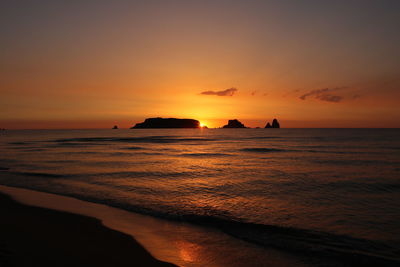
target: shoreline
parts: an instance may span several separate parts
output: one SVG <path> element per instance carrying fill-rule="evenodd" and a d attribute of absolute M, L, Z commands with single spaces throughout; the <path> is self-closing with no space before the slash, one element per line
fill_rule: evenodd
<path fill-rule="evenodd" d="M 358 253 L 340 253 L 339 258 L 333 257 L 335 253 L 330 255 L 319 252 L 318 248 L 314 251 L 307 252 L 289 248 L 286 252 L 281 249 L 246 241 L 246 236 L 237 238 L 233 235 L 227 234 L 211 227 L 194 225 L 187 222 L 172 221 L 128 211 L 98 203 L 90 202 L 72 197 L 37 191 L 30 189 L 0 185 L 0 207 L 3 201 L 2 194 L 8 195 L 26 209 L 47 210 L 51 212 L 83 217 L 97 222 L 96 228 L 100 227 L 108 231 L 113 231 L 128 237 L 141 248 L 142 252 L 136 252 L 143 256 L 143 253 L 163 262 L 169 263 L 173 266 L 191 267 L 200 266 L 219 267 L 230 266 L 234 267 L 251 266 L 322 266 L 320 265 L 340 266 L 348 264 L 354 264 L 362 262 L 364 266 L 374 266 L 378 263 L 382 263 L 386 266 L 396 266 L 395 259 L 385 258 L 377 258 L 372 254 L 360 258 Z M 35 220 L 40 212 L 30 210 L 31 217 L 18 222 L 20 228 L 28 229 L 28 233 L 34 232 L 35 228 L 29 228 L 30 220 Z M 70 223 L 60 222 L 60 230 L 68 229 Z M 0 262 L 4 250 L 1 238 L 0 240 Z M 0 237 L 2 236 L 1 231 L 4 230 L 4 225 L 0 224 Z M 23 244 L 23 236 L 18 239 Z M 102 240 L 98 245 L 109 241 Z M 274 230 L 271 237 L 276 235 Z M 62 239 L 56 241 L 62 243 Z M 113 266 L 125 266 L 113 264 Z M 154 266 L 147 264 L 143 266 Z"/>
<path fill-rule="evenodd" d="M 0 193 L 9 197 L 17 203 L 24 206 L 47 210 L 85 217 L 96 220 L 100 223 L 103 228 L 118 232 L 128 236 L 143 247 L 146 253 L 159 260 L 167 262 L 173 262 L 179 266 L 184 262 L 179 260 L 179 256 L 169 243 L 171 241 L 158 234 L 161 226 L 158 219 L 149 216 L 138 214 L 101 204 L 80 200 L 72 197 L 38 191 L 30 189 L 0 185 Z"/>
<path fill-rule="evenodd" d="M 136 265 L 145 266 L 177 266 L 173 264 L 157 260 L 140 244 L 131 236 L 104 226 L 100 220 L 90 217 L 62 211 L 26 205 L 19 202 L 0 190 L 0 206 L 5 215 L 0 222 L 0 266 L 132 266 Z"/>
<path fill-rule="evenodd" d="M 234 267 L 251 266 L 319 266 L 323 265 L 340 266 L 361 261 L 366 266 L 374 266 L 378 262 L 383 263 L 388 266 L 395 266 L 394 261 L 367 257 L 372 262 L 360 258 L 356 255 L 348 255 L 337 262 L 332 256 L 327 258 L 315 251 L 311 254 L 298 251 L 285 252 L 276 248 L 260 246 L 233 237 L 212 228 L 199 226 L 184 222 L 171 221 L 120 209 L 105 205 L 77 199 L 72 197 L 37 191 L 30 189 L 0 185 L 0 206 L 8 219 L 0 222 L 0 266 L 33 266 L 29 264 L 15 264 L 7 265 L 7 260 L 10 255 L 21 253 L 18 258 L 29 258 L 35 261 L 46 260 L 47 255 L 51 255 L 52 261 L 64 259 L 64 254 L 73 254 L 76 259 L 86 261 L 79 265 L 95 266 L 102 266 L 103 262 L 108 262 L 105 266 L 126 266 L 128 261 L 130 266 L 176 266 L 189 267 L 202 266 L 219 267 L 230 266 Z M 109 255 L 107 259 L 99 261 L 93 252 L 91 257 L 84 253 L 86 247 L 93 247 L 92 251 L 103 251 L 102 256 Z M 38 229 L 45 238 L 37 246 L 30 237 L 36 234 Z M 83 239 L 87 241 L 98 241 L 85 246 L 78 241 Z M 63 265 L 45 264 L 40 262 L 39 266 L 71 266 L 76 264 Z M 42 256 L 38 258 L 29 248 L 37 249 Z M 122 251 L 119 251 L 119 238 L 123 237 Z M 49 244 L 55 244 L 61 248 L 55 251 Z M 117 258 L 121 261 L 109 263 L 110 258 Z M 83 222 L 85 227 L 81 229 L 77 222 Z M 17 207 L 18 214 L 14 214 L 13 207 Z M 41 222 L 46 222 L 48 227 L 43 226 Z M 112 236 L 109 238 L 99 238 L 102 236 Z M 14 249 L 7 248 L 10 244 Z M 27 248 L 26 243 L 31 244 Z"/>
<path fill-rule="evenodd" d="M 208 266 L 213 267 L 234 266 L 269 266 L 311 266 L 295 255 L 276 250 L 272 248 L 267 248 L 246 242 L 227 235 L 215 229 L 202 227 L 183 222 L 174 222 L 145 215 L 139 214 L 100 204 L 81 200 L 72 197 L 37 191 L 30 189 L 0 185 L 0 195 L 4 194 L 9 196 L 21 205 L 38 210 L 42 209 L 74 216 L 81 216 L 98 222 L 99 226 L 110 231 L 115 231 L 120 234 L 126 235 L 141 246 L 144 252 L 163 262 L 172 263 L 166 266 L 183 266 L 187 267 L 198 266 Z M 29 221 L 23 221 L 21 226 L 29 225 Z M 37 217 L 33 211 L 32 216 Z M 0 252 L 2 248 L 0 239 Z"/>

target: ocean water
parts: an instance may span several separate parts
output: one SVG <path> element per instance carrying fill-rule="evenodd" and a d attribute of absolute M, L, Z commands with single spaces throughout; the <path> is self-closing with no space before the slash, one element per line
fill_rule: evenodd
<path fill-rule="evenodd" d="M 400 129 L 150 129 L 120 130 L 11 130 L 0 132 L 0 184 L 27 188 L 69 196 L 171 220 L 183 221 L 212 228 L 261 247 L 271 247 L 293 253 L 325 258 L 339 258 L 346 262 L 356 261 L 377 262 L 388 265 L 400 263 Z"/>

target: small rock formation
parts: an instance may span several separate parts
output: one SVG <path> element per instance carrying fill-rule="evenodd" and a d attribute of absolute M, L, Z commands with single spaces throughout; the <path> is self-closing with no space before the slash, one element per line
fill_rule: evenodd
<path fill-rule="evenodd" d="M 145 128 L 200 128 L 200 122 L 196 120 L 192 119 L 187 119 L 167 118 L 163 118 L 157 117 L 159 118 L 149 118 L 145 120 L 145 121 L 141 123 L 138 123 L 134 126 L 130 128 L 132 129 Z"/>
<path fill-rule="evenodd" d="M 236 119 L 233 120 L 229 120 L 227 125 L 224 125 L 223 128 L 247 128 L 246 126 Z"/>
<path fill-rule="evenodd" d="M 278 119 L 274 119 L 272 123 L 272 128 L 280 128 L 280 125 L 278 121 L 276 120 Z"/>
<path fill-rule="evenodd" d="M 112 129 L 118 129 L 118 126 L 116 125 L 114 125 Z"/>
<path fill-rule="evenodd" d="M 280 125 L 277 119 L 273 119 L 272 126 L 271 125 L 268 121 L 267 126 L 266 124 L 265 128 L 280 128 Z"/>

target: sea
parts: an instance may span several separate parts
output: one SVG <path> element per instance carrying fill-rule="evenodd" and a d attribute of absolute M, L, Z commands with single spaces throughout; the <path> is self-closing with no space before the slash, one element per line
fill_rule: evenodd
<path fill-rule="evenodd" d="M 299 257 L 301 263 L 310 266 L 353 266 L 358 265 L 385 266 L 400 266 L 400 129 L 140 129 L 92 130 L 8 130 L 0 132 L 0 184 L 69 196 L 83 200 L 98 203 L 179 223 L 183 222 L 204 228 L 209 243 L 215 233 L 222 233 L 233 238 L 212 242 L 215 249 L 233 246 L 234 241 L 246 243 L 241 255 L 253 255 L 266 253 L 262 248 L 269 248 Z M 236 254 L 235 266 L 262 266 L 262 255 L 240 259 Z M 186 266 L 206 266 L 200 262 L 192 262 Z"/>

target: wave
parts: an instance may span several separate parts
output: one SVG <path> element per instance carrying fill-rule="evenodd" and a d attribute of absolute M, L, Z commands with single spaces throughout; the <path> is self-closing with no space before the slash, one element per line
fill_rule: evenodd
<path fill-rule="evenodd" d="M 171 172 L 149 171 L 129 171 L 107 172 L 99 172 L 75 174 L 60 174 L 44 172 L 36 172 L 14 171 L 9 171 L 9 168 L 5 168 L 2 170 L 0 167 L 0 170 L 10 173 L 11 174 L 21 176 L 30 176 L 46 178 L 79 178 L 84 176 L 93 177 L 123 178 L 148 178 L 153 179 L 159 177 L 179 178 L 180 177 L 198 177 L 206 175 L 198 172 Z M 98 164 L 107 163 L 109 162 L 93 162 L 93 164 Z M 110 163 L 115 166 L 116 163 Z M 95 183 L 100 183 L 99 181 Z"/>
<path fill-rule="evenodd" d="M 117 172 L 111 172 L 93 173 L 87 174 L 93 177 L 101 177 L 99 176 L 105 177 L 126 178 L 144 178 L 149 177 L 147 178 L 164 177 L 172 178 L 185 177 L 200 177 L 205 175 L 207 174 L 202 174 L 198 172 L 176 172 L 148 171 L 121 171 Z"/>
<path fill-rule="evenodd" d="M 275 136 L 257 136 L 255 137 L 249 137 L 244 139 L 254 140 L 271 139 L 283 139 L 283 137 Z M 286 137 L 284 138 L 289 138 L 287 137 Z"/>
<path fill-rule="evenodd" d="M 127 157 L 145 155 L 150 155 L 148 156 L 155 155 L 164 155 L 164 153 L 156 152 L 121 152 L 118 151 L 114 152 L 95 152 L 95 153 L 103 156 L 120 157 Z"/>
<path fill-rule="evenodd" d="M 324 187 L 327 191 L 338 190 L 354 193 L 366 192 L 371 193 L 392 192 L 396 192 L 400 191 L 400 182 L 394 182 L 390 183 L 390 182 L 367 181 L 336 181 L 331 183 L 322 184 L 320 188 Z"/>
<path fill-rule="evenodd" d="M 304 229 L 244 222 L 229 217 L 229 214 L 222 214 L 215 216 L 212 210 L 208 210 L 204 213 L 211 215 L 164 213 L 140 206 L 123 205 L 121 206 L 117 204 L 116 207 L 132 211 L 167 219 L 188 222 L 198 225 L 215 228 L 234 237 L 256 244 L 301 254 L 306 255 L 323 257 L 350 264 L 349 266 L 398 266 L 400 263 L 400 256 L 397 248 L 388 245 L 381 242 L 324 232 Z"/>
<path fill-rule="evenodd" d="M 99 172 L 77 173 L 59 174 L 47 172 L 27 171 L 14 171 L 13 169 L 6 167 L 0 167 L 0 171 L 3 173 L 7 173 L 12 175 L 23 176 L 37 177 L 46 178 L 56 178 L 79 179 L 86 177 L 96 178 L 102 177 L 119 179 L 130 178 L 143 178 L 156 179 L 162 177 L 174 178 L 199 177 L 208 177 L 208 174 L 205 174 L 193 171 L 193 172 L 188 171 L 184 172 L 173 172 L 151 171 L 129 171 L 107 172 Z M 113 166 L 120 164 L 129 163 L 127 162 L 92 162 L 87 165 L 93 164 L 92 165 L 110 164 Z M 95 182 L 92 181 L 88 184 L 95 183 L 102 183 L 97 181 Z M 84 180 L 87 182 L 87 179 Z"/>
<path fill-rule="evenodd" d="M 378 147 L 382 149 L 393 150 L 397 151 L 400 150 L 400 146 L 380 146 L 382 147 Z"/>
<path fill-rule="evenodd" d="M 279 226 L 248 223 L 235 221 L 216 220 L 206 221 L 207 224 L 215 225 L 224 232 L 238 238 L 261 245 L 308 255 L 325 257 L 344 262 L 350 266 L 383 266 L 398 266 L 400 259 L 397 249 L 388 245 L 375 241 L 363 239 L 355 238 L 348 236 L 296 228 L 283 227 Z"/>
<path fill-rule="evenodd" d="M 28 142 L 10 142 L 7 144 L 12 145 L 29 145 L 32 143 Z"/>
<path fill-rule="evenodd" d="M 328 159 L 326 160 L 312 160 L 312 162 L 320 164 L 329 164 L 343 166 L 369 166 L 379 165 L 386 166 L 384 165 L 393 166 L 397 166 L 399 162 L 394 161 L 384 160 L 372 160 L 352 159 Z"/>
<path fill-rule="evenodd" d="M 43 161 L 44 163 L 55 164 L 62 164 L 77 163 L 82 163 L 81 161 L 77 160 L 46 160 L 48 161 Z"/>
<path fill-rule="evenodd" d="M 63 155 L 61 154 L 70 155 L 91 155 L 98 154 L 101 152 L 93 151 L 58 151 L 54 153 L 60 154 Z"/>
<path fill-rule="evenodd" d="M 283 149 L 269 148 L 242 148 L 244 149 L 240 149 L 240 151 L 247 152 L 263 153 L 276 152 L 281 152 L 290 151 L 288 150 Z"/>
<path fill-rule="evenodd" d="M 146 148 L 140 147 L 135 146 L 133 147 L 124 147 L 120 149 L 133 150 L 142 150 Z"/>
<path fill-rule="evenodd" d="M 8 149 L 18 150 L 19 151 L 23 151 L 25 150 L 37 148 L 38 149 L 43 149 L 43 148 L 28 146 L 15 146 L 11 147 L 8 147 Z"/>
<path fill-rule="evenodd" d="M 123 138 L 119 137 L 97 137 L 79 138 L 59 139 L 53 140 L 54 142 L 61 143 L 80 142 L 84 143 L 97 142 L 110 142 L 133 143 L 173 143 L 198 141 L 203 142 L 214 141 L 217 139 L 209 138 L 199 138 L 193 137 L 187 138 L 168 136 L 146 136 L 144 137 L 127 137 Z"/>
<path fill-rule="evenodd" d="M 149 215 L 170 220 L 189 222 L 197 225 L 215 228 L 225 233 L 242 240 L 263 246 L 271 247 L 308 256 L 324 258 L 334 261 L 344 263 L 348 266 L 399 266 L 400 262 L 400 255 L 398 249 L 387 244 L 381 242 L 324 232 L 305 229 L 253 223 L 239 220 L 234 218 L 227 212 L 216 211 L 212 209 L 203 210 L 200 215 L 187 211 L 177 211 L 168 206 L 149 207 L 138 205 L 118 202 L 111 199 L 100 199 L 96 197 L 83 196 L 77 193 L 65 192 L 57 192 L 57 193 L 87 201 L 103 204 L 130 211 Z M 35 187 L 30 189 L 38 190 L 50 193 L 55 193 L 53 191 Z M 18 173 L 33 176 L 43 175 L 43 173 Z M 26 188 L 26 185 L 22 185 L 14 184 L 13 186 Z"/>
<path fill-rule="evenodd" d="M 213 157 L 226 157 L 233 156 L 232 154 L 220 153 L 181 153 L 183 154 L 179 154 L 179 156 L 188 157 L 200 157 L 198 158 L 206 157 L 204 158 Z"/>
<path fill-rule="evenodd" d="M 20 162 L 20 161 L 16 159 L 4 158 L 0 158 L 0 162 L 3 164 L 17 164 L 15 163 L 19 164 Z"/>
<path fill-rule="evenodd" d="M 35 172 L 9 172 L 9 173 L 17 175 L 28 176 L 40 177 L 49 178 L 62 178 L 66 177 L 65 175 L 49 173 Z"/>
<path fill-rule="evenodd" d="M 85 142 L 87 143 L 79 142 L 58 142 L 55 144 L 51 144 L 46 147 L 48 147 L 52 148 L 65 147 L 69 147 L 78 148 L 82 147 L 82 148 L 90 146 L 98 146 L 103 145 L 102 143 L 94 142 Z"/>
<path fill-rule="evenodd" d="M 371 154 L 371 152 L 355 151 L 341 151 L 323 150 L 319 150 L 309 149 L 307 150 L 292 150 L 295 151 L 300 152 L 317 153 L 334 154 L 354 154 L 352 155 L 361 154 Z M 375 154 L 380 152 L 374 152 Z"/>
<path fill-rule="evenodd" d="M 29 149 L 30 148 L 21 150 L 23 152 L 37 152 L 46 151 L 46 149 L 42 148 L 31 148 Z"/>

